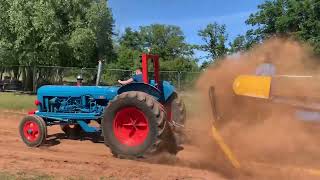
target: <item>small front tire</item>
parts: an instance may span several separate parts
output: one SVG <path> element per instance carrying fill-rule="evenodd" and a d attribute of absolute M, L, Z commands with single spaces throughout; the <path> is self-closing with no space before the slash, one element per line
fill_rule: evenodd
<path fill-rule="evenodd" d="M 40 117 L 35 115 L 31 115 L 23 118 L 19 126 L 19 132 L 22 139 L 25 144 L 30 147 L 38 147 L 43 144 L 46 140 L 47 134 L 47 127 L 45 121 Z"/>

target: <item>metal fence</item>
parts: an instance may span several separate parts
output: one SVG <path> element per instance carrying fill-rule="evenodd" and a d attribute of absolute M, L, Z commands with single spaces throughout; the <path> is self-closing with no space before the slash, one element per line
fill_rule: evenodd
<path fill-rule="evenodd" d="M 32 67 L 28 66 L 0 66 L 0 90 L 11 91 L 24 91 L 35 92 L 40 87 L 44 85 L 76 85 L 76 76 L 80 74 L 84 77 L 83 85 L 95 85 L 97 73 L 97 68 L 84 68 L 68 67 L 46 66 L 36 66 Z M 190 72 L 168 71 L 160 71 L 160 76 L 161 80 L 171 81 L 179 91 L 186 90 L 193 87 L 194 84 L 201 72 Z M 105 67 L 102 72 L 100 84 L 105 86 L 118 84 L 117 80 L 121 79 L 121 80 L 130 78 L 133 74 L 132 70 L 114 69 L 109 69 Z M 148 77 L 153 78 L 152 73 L 150 73 Z"/>

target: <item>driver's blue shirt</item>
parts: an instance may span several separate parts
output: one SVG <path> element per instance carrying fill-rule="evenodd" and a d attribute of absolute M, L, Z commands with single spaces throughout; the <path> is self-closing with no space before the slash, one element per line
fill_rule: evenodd
<path fill-rule="evenodd" d="M 133 76 L 132 78 L 134 82 L 143 82 L 143 78 L 142 74 L 137 74 L 133 75 Z"/>

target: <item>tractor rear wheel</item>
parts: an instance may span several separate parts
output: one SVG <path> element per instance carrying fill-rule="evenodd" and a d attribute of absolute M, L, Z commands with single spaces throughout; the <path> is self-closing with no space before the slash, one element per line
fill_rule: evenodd
<path fill-rule="evenodd" d="M 35 115 L 31 115 L 23 118 L 19 126 L 19 132 L 22 139 L 25 144 L 30 147 L 38 147 L 43 144 L 46 140 L 47 134 L 47 129 L 45 121 L 40 117 Z"/>
<path fill-rule="evenodd" d="M 173 154 L 177 153 L 176 143 L 166 119 L 166 114 L 160 103 L 151 96 L 143 92 L 131 91 L 122 93 L 109 103 L 105 111 L 104 118 L 102 122 L 102 126 L 105 144 L 110 147 L 113 154 L 118 157 L 127 158 L 145 157 L 154 153 L 165 150 Z"/>
<path fill-rule="evenodd" d="M 174 134 L 176 137 L 178 145 L 184 144 L 186 136 L 185 135 L 185 128 L 184 128 L 186 120 L 186 108 L 184 103 L 180 96 L 176 93 L 174 93 L 169 99 L 167 103 L 166 102 L 165 107 L 168 113 L 168 118 L 171 123 L 172 121 L 172 123 L 174 127 Z"/>

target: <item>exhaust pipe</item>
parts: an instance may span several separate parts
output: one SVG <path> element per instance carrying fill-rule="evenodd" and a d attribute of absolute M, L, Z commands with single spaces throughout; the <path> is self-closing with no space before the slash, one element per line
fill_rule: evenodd
<path fill-rule="evenodd" d="M 101 77 L 102 69 L 102 62 L 103 61 L 99 60 L 98 69 L 96 82 L 96 86 L 99 86 L 100 81 Z"/>

